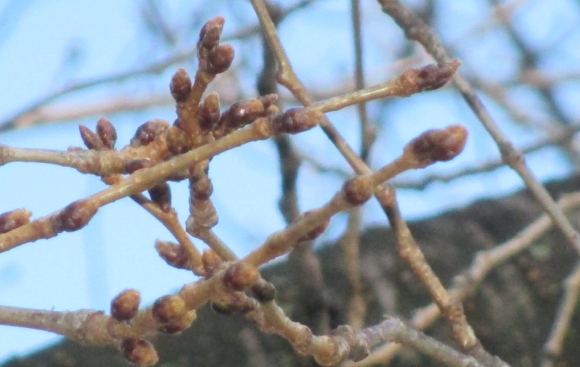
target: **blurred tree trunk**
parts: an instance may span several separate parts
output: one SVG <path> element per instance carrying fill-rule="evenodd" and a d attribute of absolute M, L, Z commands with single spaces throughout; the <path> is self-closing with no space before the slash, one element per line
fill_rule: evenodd
<path fill-rule="evenodd" d="M 477 334 L 491 353 L 498 355 L 513 366 L 537 366 L 540 362 L 542 347 L 549 333 L 562 292 L 562 281 L 574 268 L 578 257 L 557 232 L 552 230 L 531 248 L 494 271 L 488 276 L 476 294 L 465 302 L 466 313 Z M 448 285 L 453 276 L 469 266 L 476 251 L 489 248 L 510 238 L 541 214 L 541 210 L 528 192 L 524 191 L 505 198 L 479 201 L 466 208 L 442 214 L 430 219 L 411 223 L 411 229 L 439 277 Z M 286 341 L 276 336 L 265 335 L 240 315 L 226 316 L 218 315 L 205 307 L 199 311 L 197 322 L 182 335 L 159 338 L 155 343 L 160 355 L 159 366 L 295 366 L 311 362 L 296 357 Z M 398 259 L 393 239 L 387 228 L 372 228 L 365 231 L 362 238 L 361 265 L 369 311 L 366 320 L 368 325 L 377 323 L 385 313 L 407 319 L 415 309 L 429 303 L 429 298 L 423 287 L 404 264 Z M 59 367 L 126 366 L 130 365 L 117 352 L 106 348 L 85 347 L 65 340 L 56 346 L 6 363 L 1 367 L 23 367 L 28 366 Z M 342 255 L 338 246 L 325 246 L 319 252 L 329 296 L 332 327 L 345 323 L 349 287 L 344 271 Z M 278 290 L 278 300 L 287 313 L 292 314 L 292 299 L 297 292 L 287 271 L 287 264 L 281 262 L 263 271 L 263 276 L 275 284 Z M 580 316 L 577 311 L 566 341 L 566 348 L 560 366 L 580 366 L 580 339 Z M 435 366 L 434 362 L 407 349 L 392 362 L 391 366 Z M 550 183 L 546 186 L 557 199 L 562 193 L 576 191 L 580 186 L 580 177 L 573 177 L 563 181 Z M 426 332 L 450 344 L 447 326 L 439 322 Z M 573 223 L 578 224 L 580 220 L 580 211 L 571 214 Z"/>

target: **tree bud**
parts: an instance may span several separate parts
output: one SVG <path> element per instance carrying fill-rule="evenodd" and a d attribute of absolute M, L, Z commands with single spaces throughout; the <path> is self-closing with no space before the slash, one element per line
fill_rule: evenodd
<path fill-rule="evenodd" d="M 162 323 L 168 323 L 179 319 L 187 312 L 185 302 L 180 296 L 176 295 L 168 295 L 160 298 L 156 300 L 153 306 L 152 311 L 154 318 L 158 321 Z"/>
<path fill-rule="evenodd" d="M 145 340 L 139 339 L 130 338 L 123 340 L 121 347 L 122 352 L 125 358 L 130 362 L 139 366 L 146 367 L 152 366 L 156 364 L 159 359 L 156 351 L 153 345 L 149 342 Z"/>
<path fill-rule="evenodd" d="M 118 294 L 111 302 L 111 313 L 112 317 L 119 321 L 126 321 L 131 319 L 136 316 L 138 311 L 141 299 L 139 291 L 132 289 L 127 289 Z"/>
<path fill-rule="evenodd" d="M 259 272 L 255 267 L 244 262 L 236 262 L 228 267 L 224 275 L 223 280 L 225 285 L 233 290 L 238 291 L 243 291 L 247 287 L 257 282 L 260 276 Z"/>
<path fill-rule="evenodd" d="M 98 135 L 104 146 L 108 149 L 114 149 L 115 144 L 117 139 L 117 133 L 115 128 L 108 119 L 104 118 L 100 118 L 97 123 L 96 130 Z"/>
<path fill-rule="evenodd" d="M 456 157 L 463 149 L 466 143 L 468 132 L 466 128 L 460 125 L 454 125 L 441 129 L 436 129 L 427 131 L 417 137 L 407 144 L 404 149 L 404 154 L 416 162 L 417 168 L 424 167 L 436 162 L 450 160 Z"/>
<path fill-rule="evenodd" d="M 139 127 L 136 132 L 130 143 L 132 147 L 137 147 L 146 145 L 150 143 L 158 136 L 168 129 L 169 123 L 163 120 L 158 119 L 154 119 L 146 122 Z"/>
<path fill-rule="evenodd" d="M 190 78 L 186 70 L 181 68 L 176 71 L 171 80 L 170 85 L 170 91 L 174 99 L 178 102 L 184 102 L 188 97 L 190 93 L 192 87 Z"/>

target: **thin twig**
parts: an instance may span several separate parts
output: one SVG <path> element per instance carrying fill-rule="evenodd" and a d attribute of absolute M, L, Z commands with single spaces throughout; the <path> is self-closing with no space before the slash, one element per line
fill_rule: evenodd
<path fill-rule="evenodd" d="M 564 280 L 564 294 L 560 303 L 550 335 L 543 348 L 545 356 L 542 362 L 542 367 L 553 367 L 556 361 L 561 355 L 564 349 L 564 344 L 566 335 L 570 327 L 577 306 L 580 293 L 580 265 L 577 265 L 570 275 Z"/>
<path fill-rule="evenodd" d="M 503 263 L 531 246 L 541 236 L 554 226 L 554 222 L 548 214 L 544 213 L 511 239 L 488 250 L 482 251 L 476 255 L 468 269 L 454 277 L 453 282 L 448 292 L 459 300 L 463 300 L 472 295 L 491 271 Z M 414 312 L 409 322 L 415 329 L 424 330 L 434 323 L 441 315 L 438 308 L 435 304 L 431 304 Z M 393 358 L 400 348 L 398 345 L 390 344 L 382 347 L 373 352 L 369 357 L 358 363 L 347 364 L 348 367 L 361 367 L 376 364 L 386 364 Z M 563 211 L 568 211 L 580 207 L 580 193 L 563 196 L 558 203 Z"/>
<path fill-rule="evenodd" d="M 574 228 L 555 203 L 545 188 L 535 177 L 527 165 L 521 152 L 516 149 L 506 136 L 502 132 L 467 80 L 462 77 L 460 73 L 456 73 L 453 80 L 457 88 L 467 103 L 496 143 L 506 164 L 520 175 L 526 185 L 543 208 L 553 219 L 568 241 L 570 245 L 580 253 L 580 235 Z M 405 32 L 407 38 L 418 41 L 438 62 L 446 62 L 451 59 L 438 37 L 432 29 L 396 0 L 379 0 L 384 12 L 390 15 Z"/>

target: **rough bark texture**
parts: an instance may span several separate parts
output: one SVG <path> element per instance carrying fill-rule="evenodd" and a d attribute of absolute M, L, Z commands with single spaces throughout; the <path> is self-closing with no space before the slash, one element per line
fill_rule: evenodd
<path fill-rule="evenodd" d="M 500 356 L 514 366 L 537 366 L 562 293 L 562 281 L 572 270 L 578 258 L 556 231 L 552 230 L 531 248 L 490 274 L 476 294 L 464 304 L 469 319 L 481 340 L 489 351 Z M 540 208 L 526 191 L 501 199 L 479 201 L 466 208 L 443 214 L 431 219 L 415 222 L 409 226 L 436 272 L 445 284 L 449 284 L 452 277 L 470 264 L 476 251 L 491 247 L 510 238 L 542 213 Z M 155 343 L 160 355 L 160 366 L 292 366 L 312 363 L 294 354 L 286 341 L 278 337 L 263 334 L 241 316 L 221 316 L 204 307 L 193 327 L 180 336 L 160 337 Z M 362 274 L 366 286 L 365 296 L 369 305 L 367 325 L 376 324 L 385 313 L 407 319 L 413 310 L 428 303 L 429 299 L 424 289 L 411 272 L 397 257 L 394 241 L 387 228 L 370 228 L 363 234 L 361 254 Z M 57 345 L 29 356 L 8 361 L 1 367 L 23 367 L 33 366 L 56 367 L 129 366 L 117 352 L 106 348 L 83 347 L 67 340 Z M 343 268 L 342 254 L 337 246 L 325 246 L 319 253 L 328 290 L 332 328 L 345 322 L 349 288 Z M 277 285 L 279 302 L 291 315 L 293 298 L 297 293 L 286 270 L 287 264 L 281 263 L 263 271 L 263 275 Z M 559 367 L 580 365 L 580 326 L 580 315 L 577 311 L 567 338 L 565 353 Z M 433 362 L 410 350 L 405 350 L 392 362 L 391 366 L 436 366 Z M 547 184 L 548 188 L 556 198 L 562 193 L 576 191 L 580 186 L 580 177 L 574 177 L 564 181 Z M 450 343 L 446 326 L 439 323 L 427 331 L 442 341 Z M 573 224 L 580 224 L 580 211 L 572 215 Z"/>

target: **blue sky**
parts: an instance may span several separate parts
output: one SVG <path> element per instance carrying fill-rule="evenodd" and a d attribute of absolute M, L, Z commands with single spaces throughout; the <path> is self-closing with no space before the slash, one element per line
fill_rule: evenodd
<path fill-rule="evenodd" d="M 0 305 L 72 311 L 81 308 L 107 309 L 111 298 L 126 287 L 139 289 L 147 303 L 193 279 L 188 273 L 168 268 L 153 250 L 154 239 L 171 239 L 165 229 L 127 198 L 103 208 L 86 229 L 80 232 L 63 234 L 54 239 L 24 245 L 0 256 Z M 166 49 L 158 47 L 139 21 L 139 6 L 137 1 L 66 1 L 0 0 L 0 14 L 10 7 L 19 13 L 15 21 L 0 24 L 0 84 L 0 120 L 7 118 L 37 99 L 73 80 L 97 77 L 132 68 L 162 57 Z M 212 161 L 211 175 L 215 188 L 214 201 L 221 217 L 216 232 L 241 256 L 256 246 L 271 232 L 284 226 L 277 208 L 280 182 L 275 149 L 270 142 L 258 142 L 219 156 Z M 456 123 L 464 123 L 472 134 L 464 154 L 456 161 L 431 168 L 427 172 L 451 172 L 479 161 L 498 157 L 497 150 L 455 92 L 447 90 L 412 97 L 412 109 L 404 100 L 395 100 L 386 111 L 378 104 L 368 106 L 374 117 L 388 120 L 388 129 L 379 130 L 371 163 L 376 169 L 396 156 L 405 142 L 424 130 Z M 298 12 L 283 24 L 280 31 L 292 61 L 307 86 L 328 89 L 353 72 L 348 1 L 321 1 L 307 13 Z M 34 218 L 56 211 L 72 201 L 100 190 L 105 186 L 95 177 L 48 165 L 12 163 L 0 168 L 0 213 L 22 207 L 32 211 Z M 463 178 L 446 185 L 436 183 L 419 192 L 402 190 L 399 194 L 403 213 L 409 218 L 425 216 L 486 196 L 509 192 L 520 186 L 519 179 L 507 169 L 503 168 L 476 178 Z M 94 129 L 96 117 L 83 120 L 0 133 L 0 143 L 13 146 L 58 149 L 82 145 L 77 127 L 80 122 Z M 374 73 L 389 75 L 388 65 L 395 61 L 393 50 L 403 47 L 394 26 L 370 4 L 365 16 L 369 27 L 364 39 L 368 55 L 365 66 Z M 530 6 L 516 23 L 535 31 L 529 37 L 540 46 L 578 23 L 567 1 L 558 1 L 549 9 Z M 460 55 L 469 61 L 468 67 L 481 69 L 492 79 L 508 78 L 513 71 L 514 53 L 498 34 L 462 40 L 465 44 L 480 43 L 479 54 Z M 70 105 L 102 100 L 111 95 L 148 95 L 164 89 L 175 66 L 154 79 L 94 89 L 62 100 Z M 331 175 L 322 175 L 305 165 L 300 172 L 299 186 L 302 210 L 306 210 L 324 203 L 341 184 L 342 178 Z M 22 353 L 56 339 L 50 333 L 0 326 L 0 360 Z M 450 38 L 482 20 L 483 1 L 451 2 L 441 3 L 460 18 L 452 17 L 441 32 Z M 324 158 L 323 164 L 348 170 L 345 164 L 318 129 L 297 137 L 294 141 L 304 153 Z M 173 121 L 173 108 L 160 107 L 148 111 L 117 115 L 111 118 L 119 133 L 118 145 L 126 144 L 138 125 L 150 118 L 158 117 Z M 570 168 L 557 151 L 545 149 L 528 157 L 529 163 L 541 179 L 568 174 Z M 520 144 L 535 140 L 538 136 L 515 124 L 492 102 L 485 100 L 510 137 Z M 357 147 L 359 138 L 355 109 L 329 115 L 350 143 Z M 255 21 L 246 4 L 224 1 L 221 10 L 207 11 L 204 18 L 238 10 L 233 23 L 250 24 Z M 253 51 L 236 50 L 240 58 L 247 61 L 248 72 L 241 74 L 242 89 L 252 92 L 254 71 L 259 70 L 260 62 L 248 57 Z M 545 63 L 566 69 L 578 58 L 576 43 L 566 38 L 565 58 L 546 58 Z M 175 206 L 185 221 L 187 213 L 187 184 L 172 185 Z M 561 98 L 572 115 L 578 111 L 573 107 L 578 88 L 573 84 L 562 89 Z M 369 202 L 364 211 L 365 223 L 386 223 L 377 205 Z M 184 1 L 169 1 L 166 10 L 175 15 L 175 26 L 185 22 L 185 15 L 178 12 Z M 339 234 L 345 219 L 343 215 L 335 218 L 325 238 L 333 238 Z M 546 22 L 540 27 L 529 26 L 541 10 Z M 523 91 L 520 103 L 534 106 L 534 98 Z M 419 177 L 425 172 L 410 172 L 405 178 Z M 181 40 L 185 48 L 191 41 Z"/>

